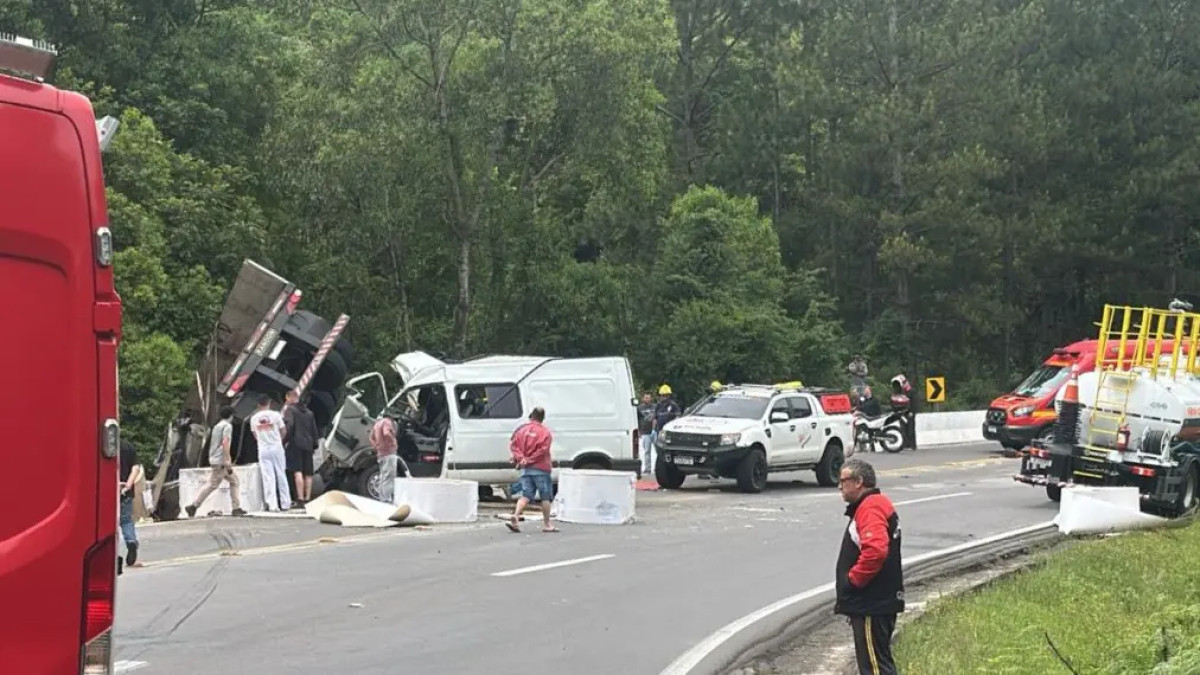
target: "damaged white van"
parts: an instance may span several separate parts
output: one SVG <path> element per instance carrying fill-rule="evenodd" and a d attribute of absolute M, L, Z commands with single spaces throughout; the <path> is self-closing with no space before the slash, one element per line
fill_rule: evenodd
<path fill-rule="evenodd" d="M 446 363 L 420 351 L 398 355 L 391 364 L 403 381 L 403 389 L 390 396 L 382 373 L 367 373 L 347 381 L 349 393 L 324 442 L 325 451 L 314 490 L 339 489 L 379 499 L 378 466 L 368 439 L 369 430 L 384 409 L 391 409 L 400 422 L 398 475 L 417 477 L 439 477 L 477 481 L 481 486 L 508 485 L 520 476 L 510 459 L 509 442 L 512 434 L 536 406 L 546 409 L 546 424 L 554 434 L 552 457 L 555 473 L 561 467 L 638 471 L 639 463 L 637 401 L 630 364 L 624 357 L 564 358 L 530 356 L 488 356 L 455 363 Z"/>

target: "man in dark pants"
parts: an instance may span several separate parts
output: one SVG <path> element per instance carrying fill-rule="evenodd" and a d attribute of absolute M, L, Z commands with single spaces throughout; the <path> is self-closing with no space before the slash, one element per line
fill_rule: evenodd
<path fill-rule="evenodd" d="M 126 547 L 125 567 L 142 567 L 138 561 L 139 543 L 133 518 L 134 497 L 136 493 L 135 488 L 142 475 L 142 467 L 133 446 L 123 439 L 120 443 L 119 458 L 119 524 Z"/>
<path fill-rule="evenodd" d="M 870 464 L 857 458 L 846 461 L 841 470 L 839 488 L 848 505 L 846 513 L 850 520 L 844 536 L 836 568 L 836 598 L 835 613 L 847 616 L 853 630 L 858 668 L 861 675 L 894 675 L 898 672 L 892 656 L 891 642 L 898 614 L 904 611 L 904 585 L 901 561 L 901 533 L 898 516 L 891 501 L 877 489 L 875 471 Z"/>

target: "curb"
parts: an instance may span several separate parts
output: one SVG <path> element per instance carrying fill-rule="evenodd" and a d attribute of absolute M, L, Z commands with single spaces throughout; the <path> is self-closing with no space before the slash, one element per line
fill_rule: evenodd
<path fill-rule="evenodd" d="M 801 634 L 829 620 L 835 599 L 832 582 L 783 599 L 740 618 L 721 628 L 690 649 L 661 671 L 660 675 L 716 675 L 745 666 L 764 654 L 792 641 Z M 1061 536 L 1051 521 L 1007 532 L 948 548 L 908 558 L 904 563 L 906 582 L 915 585 L 931 579 L 1025 551 L 1036 546 L 1060 540 Z"/>

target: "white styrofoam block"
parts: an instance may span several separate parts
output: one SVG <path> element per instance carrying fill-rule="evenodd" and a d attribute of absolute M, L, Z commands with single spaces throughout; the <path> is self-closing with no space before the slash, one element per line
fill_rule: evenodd
<path fill-rule="evenodd" d="M 594 470 L 560 469 L 558 475 L 558 490 L 554 502 L 556 518 L 564 522 L 591 524 L 628 524 L 635 519 L 636 485 L 637 475 L 633 472 Z"/>
<path fill-rule="evenodd" d="M 407 504 L 414 510 L 427 515 L 439 523 L 452 523 L 475 522 L 478 517 L 479 483 L 474 481 L 426 478 L 397 478 L 394 484 L 393 505 Z"/>
<path fill-rule="evenodd" d="M 1147 528 L 1167 523 L 1168 519 L 1140 512 L 1140 495 L 1137 487 L 1102 487 L 1075 485 L 1062 489 L 1059 514 L 1053 520 L 1063 534 L 1096 534 Z"/>
<path fill-rule="evenodd" d="M 258 463 L 236 466 L 234 470 L 239 482 L 240 507 L 248 512 L 258 512 L 265 511 L 265 506 L 261 476 Z M 186 520 L 187 514 L 183 507 L 192 504 L 209 482 L 212 468 L 181 469 L 179 473 L 179 484 L 180 518 Z M 214 511 L 229 515 L 232 511 L 228 482 L 223 481 L 220 486 L 209 495 L 197 510 L 197 517 Z"/>

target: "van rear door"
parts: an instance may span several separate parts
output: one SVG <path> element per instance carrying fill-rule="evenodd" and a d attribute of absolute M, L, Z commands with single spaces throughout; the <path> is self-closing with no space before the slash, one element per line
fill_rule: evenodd
<path fill-rule="evenodd" d="M 111 672 L 111 634 L 115 588 L 118 461 L 116 457 L 117 356 L 120 310 L 109 266 L 97 263 L 98 242 L 105 243 L 105 262 L 109 262 L 105 207 L 97 131 L 90 103 L 83 97 L 44 84 L 0 75 L 0 379 L 0 436 L 6 485 L 0 493 L 0 593 L 6 611 L 0 613 L 0 662 L 9 673 L 80 673 L 82 661 L 99 667 L 86 672 Z"/>

